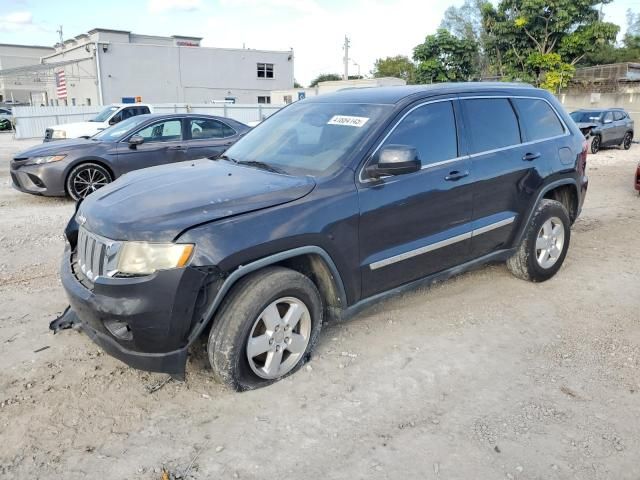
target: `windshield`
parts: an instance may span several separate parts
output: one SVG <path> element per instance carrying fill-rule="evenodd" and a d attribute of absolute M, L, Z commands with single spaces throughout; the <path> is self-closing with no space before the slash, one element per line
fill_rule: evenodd
<path fill-rule="evenodd" d="M 89 121 L 96 122 L 105 122 L 113 113 L 119 109 L 119 107 L 115 106 L 111 106 L 102 110 L 94 119 L 93 119 Z"/>
<path fill-rule="evenodd" d="M 252 130 L 244 137 L 225 152 L 225 157 L 233 161 L 244 163 L 260 163 L 286 173 L 318 176 L 327 174 L 341 167 L 344 159 L 391 108 L 391 106 L 364 104 L 340 104 L 299 102 L 286 107 Z"/>
<path fill-rule="evenodd" d="M 600 117 L 602 113 L 601 111 L 590 111 L 586 112 L 582 111 L 577 111 L 570 114 L 575 123 L 593 123 L 599 121 Z"/>
<path fill-rule="evenodd" d="M 97 140 L 111 142 L 118 141 L 123 136 L 133 129 L 147 120 L 149 116 L 144 115 L 140 116 L 134 116 L 120 122 L 98 133 L 90 138 Z"/>

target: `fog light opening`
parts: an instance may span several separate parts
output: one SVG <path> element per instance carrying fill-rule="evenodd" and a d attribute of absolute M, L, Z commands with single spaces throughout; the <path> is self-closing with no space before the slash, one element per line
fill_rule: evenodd
<path fill-rule="evenodd" d="M 107 320 L 103 322 L 105 326 L 112 335 L 121 340 L 131 341 L 133 337 L 132 332 L 129 326 L 126 322 L 117 321 L 113 320 Z"/>

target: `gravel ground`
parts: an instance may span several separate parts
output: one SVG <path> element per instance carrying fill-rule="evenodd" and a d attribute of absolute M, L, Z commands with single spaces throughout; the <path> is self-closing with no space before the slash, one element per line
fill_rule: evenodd
<path fill-rule="evenodd" d="M 190 358 L 186 383 L 166 382 L 164 376 L 136 371 L 107 356 L 80 333 L 68 330 L 53 337 L 47 324 L 67 306 L 57 273 L 63 245 L 62 231 L 74 207 L 70 200 L 33 197 L 11 189 L 8 171 L 9 156 L 35 142 L 14 141 L 6 134 L 0 136 L 0 299 L 0 366 L 0 479 L 161 479 L 163 468 L 173 477 L 208 479 L 285 477 L 289 478 L 560 479 L 640 479 L 640 200 L 631 185 L 640 145 L 628 151 L 608 150 L 589 156 L 590 189 L 582 216 L 574 226 L 569 253 L 558 275 L 543 285 L 515 280 L 502 265 L 492 266 L 383 302 L 347 322 L 326 327 L 312 363 L 297 374 L 269 388 L 238 394 L 215 385 L 201 347 Z"/>

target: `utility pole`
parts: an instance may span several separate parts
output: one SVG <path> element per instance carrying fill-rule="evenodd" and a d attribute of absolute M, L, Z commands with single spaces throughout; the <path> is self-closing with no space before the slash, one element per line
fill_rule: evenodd
<path fill-rule="evenodd" d="M 56 30 L 59 36 L 59 44 L 61 48 L 64 44 L 63 33 L 63 27 L 64 26 L 60 25 L 58 30 Z"/>
<path fill-rule="evenodd" d="M 344 69 L 343 80 L 348 80 L 348 68 L 349 58 L 348 51 L 350 46 L 350 42 L 349 38 L 345 35 L 344 42 Z"/>

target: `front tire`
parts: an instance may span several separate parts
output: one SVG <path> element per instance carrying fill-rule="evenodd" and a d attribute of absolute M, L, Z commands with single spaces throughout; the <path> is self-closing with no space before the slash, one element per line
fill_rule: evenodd
<path fill-rule="evenodd" d="M 601 147 L 601 139 L 600 135 L 595 135 L 592 140 L 591 143 L 591 153 L 594 154 L 598 153 Z"/>
<path fill-rule="evenodd" d="M 218 382 L 238 391 L 259 388 L 273 383 L 298 370 L 309 358 L 318 338 L 322 325 L 322 301 L 319 293 L 313 282 L 306 276 L 296 271 L 280 267 L 270 267 L 242 278 L 228 295 L 216 315 L 209 338 L 207 350 L 214 376 Z"/>
<path fill-rule="evenodd" d="M 83 199 L 88 195 L 114 181 L 109 171 L 101 165 L 96 163 L 82 163 L 73 168 L 68 175 L 66 182 L 66 190 L 70 197 L 77 201 Z"/>
<path fill-rule="evenodd" d="M 507 261 L 507 265 L 512 274 L 520 279 L 536 282 L 543 282 L 554 276 L 561 267 L 567 253 L 570 241 L 570 219 L 567 211 L 563 204 L 555 200 L 543 199 L 538 206 L 525 233 L 523 241 L 515 254 Z"/>

